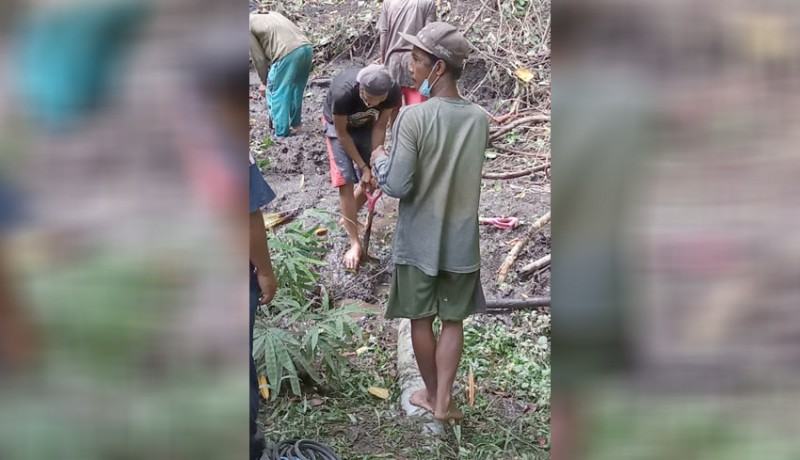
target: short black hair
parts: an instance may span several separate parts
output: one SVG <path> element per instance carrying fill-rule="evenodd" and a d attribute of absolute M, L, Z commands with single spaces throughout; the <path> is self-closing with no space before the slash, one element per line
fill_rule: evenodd
<path fill-rule="evenodd" d="M 447 62 L 446 60 L 439 58 L 432 54 L 420 48 L 420 51 L 425 54 L 428 59 L 431 66 L 437 61 L 440 60 L 444 62 L 446 66 L 446 73 L 450 73 L 453 77 L 456 80 L 460 79 L 462 75 L 463 71 L 463 67 L 456 67 Z"/>

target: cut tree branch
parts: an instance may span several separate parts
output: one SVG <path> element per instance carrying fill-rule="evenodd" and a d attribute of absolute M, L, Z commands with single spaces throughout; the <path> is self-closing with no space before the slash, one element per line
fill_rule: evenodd
<path fill-rule="evenodd" d="M 546 169 L 549 167 L 549 164 L 541 164 L 543 165 L 538 165 L 530 169 L 521 171 L 505 173 L 486 173 L 482 175 L 483 179 L 499 180 L 508 179 L 512 179 L 527 176 Z"/>
<path fill-rule="evenodd" d="M 527 309 L 545 309 L 550 307 L 551 303 L 551 297 L 535 297 L 528 299 L 495 299 L 487 300 L 486 304 L 487 308 L 487 313 L 491 314 L 506 313 L 514 310 Z"/>
<path fill-rule="evenodd" d="M 526 277 L 531 275 L 535 272 L 549 265 L 551 261 L 551 254 L 548 254 L 543 257 L 525 266 L 519 270 L 519 276 Z"/>
<path fill-rule="evenodd" d="M 491 133 L 490 138 L 492 141 L 507 133 L 511 131 L 515 128 L 529 123 L 542 122 L 549 122 L 551 118 L 549 115 L 534 115 L 532 116 L 527 116 L 516 120 L 510 123 L 499 128 Z"/>
<path fill-rule="evenodd" d="M 521 111 L 516 111 L 516 107 L 519 103 L 519 99 L 517 99 L 510 113 L 494 118 L 494 122 L 500 125 L 509 121 L 519 116 L 528 114 L 534 112 L 535 109 L 525 109 Z"/>
<path fill-rule="evenodd" d="M 505 280 L 511 267 L 514 263 L 524 247 L 533 237 L 539 231 L 548 223 L 550 222 L 551 212 L 549 211 L 537 220 L 532 226 L 527 235 L 519 240 L 509 253 L 499 270 L 497 284 L 502 284 Z"/>
<path fill-rule="evenodd" d="M 322 87 L 329 86 L 332 80 L 332 78 L 319 78 L 311 80 L 308 83 L 309 86 L 314 85 L 320 86 Z"/>
<path fill-rule="evenodd" d="M 502 145 L 492 144 L 491 148 L 514 155 L 529 156 L 531 157 L 546 158 L 549 156 L 546 152 L 527 152 L 519 150 L 509 148 Z"/>

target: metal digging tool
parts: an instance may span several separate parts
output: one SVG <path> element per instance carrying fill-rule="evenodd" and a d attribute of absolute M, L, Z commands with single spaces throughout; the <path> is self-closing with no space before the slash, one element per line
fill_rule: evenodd
<path fill-rule="evenodd" d="M 363 242 L 362 247 L 362 259 L 366 261 L 375 262 L 380 260 L 369 255 L 369 246 L 371 234 L 371 230 L 373 221 L 375 206 L 378 200 L 382 196 L 382 192 L 379 187 L 375 193 L 370 193 L 365 187 L 364 192 L 367 198 L 368 213 Z"/>

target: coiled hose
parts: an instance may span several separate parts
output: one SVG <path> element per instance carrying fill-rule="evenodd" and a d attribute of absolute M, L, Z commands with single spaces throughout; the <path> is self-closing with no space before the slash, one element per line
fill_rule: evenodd
<path fill-rule="evenodd" d="M 287 440 L 266 448 L 260 460 L 341 460 L 341 458 L 335 454 L 331 448 L 324 444 L 306 439 L 294 439 Z"/>

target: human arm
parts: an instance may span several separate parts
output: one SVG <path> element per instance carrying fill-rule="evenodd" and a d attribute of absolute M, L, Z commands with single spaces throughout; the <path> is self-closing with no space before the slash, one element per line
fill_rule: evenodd
<path fill-rule="evenodd" d="M 388 32 L 387 15 L 388 11 L 387 2 L 383 1 L 382 10 L 378 23 L 380 55 L 380 63 L 385 65 L 388 42 Z"/>
<path fill-rule="evenodd" d="M 380 114 L 373 126 L 373 130 L 371 138 L 372 140 L 372 148 L 373 150 L 385 144 L 386 136 L 386 131 L 391 114 L 394 108 L 388 108 L 381 110 Z"/>
<path fill-rule="evenodd" d="M 402 104 L 402 95 L 400 87 L 396 83 L 390 91 L 390 92 L 386 102 L 381 106 L 382 108 L 378 117 L 374 124 L 371 138 L 372 140 L 372 149 L 374 149 L 385 144 L 386 136 L 386 131 L 389 121 L 393 118 L 392 115 L 396 110 L 399 110 Z"/>
<path fill-rule="evenodd" d="M 387 195 L 397 198 L 404 198 L 412 192 L 414 175 L 417 166 L 417 158 L 416 139 L 418 130 L 416 120 L 409 116 L 409 110 L 404 110 L 397 119 L 394 127 L 392 153 L 388 155 L 381 144 L 372 153 L 371 162 L 378 185 Z"/>
<path fill-rule="evenodd" d="M 250 261 L 256 269 L 256 273 L 259 286 L 262 292 L 260 303 L 265 304 L 270 302 L 273 298 L 277 290 L 277 281 L 271 261 L 263 216 L 260 210 L 250 214 L 249 233 Z"/>
<path fill-rule="evenodd" d="M 436 1 L 432 0 L 429 1 L 427 16 L 426 19 L 426 24 L 437 21 Z"/>
<path fill-rule="evenodd" d="M 338 139 L 348 156 L 362 173 L 361 184 L 367 184 L 371 182 L 372 178 L 371 172 L 368 164 L 363 161 L 351 136 L 347 129 L 347 115 L 334 115 L 334 126 Z"/>
<path fill-rule="evenodd" d="M 252 58 L 254 67 L 259 77 L 259 81 L 264 85 L 266 84 L 267 75 L 267 71 L 271 64 L 271 60 L 267 56 L 258 39 L 254 33 L 250 30 L 249 39 L 249 49 L 251 58 Z"/>

